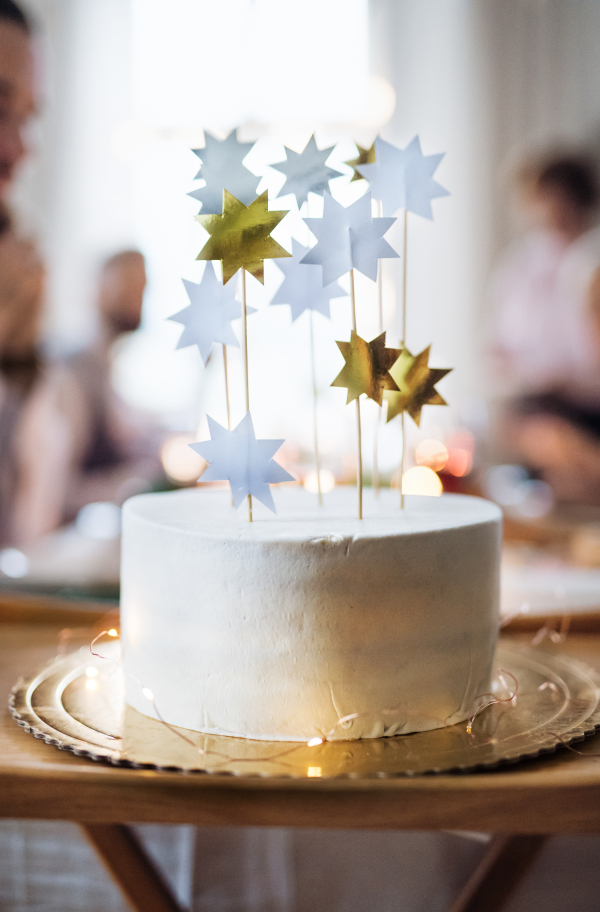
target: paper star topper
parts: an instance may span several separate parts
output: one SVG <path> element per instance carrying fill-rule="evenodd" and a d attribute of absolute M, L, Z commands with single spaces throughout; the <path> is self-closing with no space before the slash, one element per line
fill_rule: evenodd
<path fill-rule="evenodd" d="M 293 257 L 278 264 L 278 268 L 282 270 L 285 277 L 270 305 L 290 304 L 292 321 L 297 320 L 305 310 L 317 311 L 330 319 L 330 301 L 335 298 L 347 297 L 347 294 L 336 281 L 324 287 L 322 283 L 321 272 L 317 266 L 308 266 L 300 262 L 309 249 L 292 238 Z"/>
<path fill-rule="evenodd" d="M 377 275 L 378 258 L 399 257 L 383 237 L 394 222 L 394 218 L 373 218 L 371 208 L 371 194 L 368 192 L 354 203 L 346 208 L 331 197 L 328 193 L 324 194 L 323 218 L 304 218 L 305 222 L 319 242 L 305 255 L 301 262 L 321 265 L 323 269 L 323 284 L 327 285 L 354 268 L 375 282 Z"/>
<path fill-rule="evenodd" d="M 390 370 L 392 376 L 399 388 L 399 392 L 385 392 L 384 395 L 388 402 L 386 423 L 390 421 L 398 414 L 403 411 L 407 411 L 419 427 L 423 405 L 444 405 L 448 404 L 434 387 L 444 377 L 453 369 L 433 369 L 428 366 L 431 345 L 414 357 L 408 349 L 404 348 L 398 360 Z"/>
<path fill-rule="evenodd" d="M 219 140 L 210 134 L 205 132 L 205 148 L 193 149 L 194 154 L 201 160 L 202 164 L 194 179 L 205 179 L 206 185 L 187 194 L 200 202 L 203 214 L 216 214 L 222 212 L 223 200 L 223 190 L 227 189 L 239 200 L 248 206 L 254 200 L 260 179 L 241 163 L 253 147 L 254 143 L 242 143 L 237 140 L 236 129 L 223 140 Z"/>
<path fill-rule="evenodd" d="M 276 510 L 269 484 L 295 480 L 292 476 L 272 458 L 284 442 L 283 439 L 256 439 L 250 412 L 249 411 L 233 431 L 229 431 L 207 415 L 211 440 L 189 445 L 210 464 L 201 477 L 201 481 L 229 480 L 235 507 L 239 506 L 247 496 L 251 495 L 276 514 Z"/>
<path fill-rule="evenodd" d="M 364 393 L 378 404 L 382 405 L 383 390 L 398 390 L 399 388 L 390 371 L 400 355 L 401 349 L 385 348 L 385 332 L 367 344 L 353 329 L 350 342 L 336 342 L 345 360 L 345 366 L 330 386 L 346 388 L 348 392 L 346 405 Z"/>
<path fill-rule="evenodd" d="M 321 195 L 329 188 L 329 181 L 344 173 L 340 170 L 329 167 L 325 163 L 333 151 L 334 146 L 319 151 L 313 134 L 302 152 L 298 153 L 284 146 L 287 159 L 270 167 L 286 175 L 286 180 L 278 196 L 294 194 L 299 208 L 307 201 L 309 192 Z"/>
<path fill-rule="evenodd" d="M 213 342 L 240 347 L 231 325 L 232 321 L 242 316 L 240 303 L 235 299 L 236 290 L 234 285 L 223 286 L 218 279 L 212 263 L 206 266 L 201 282 L 197 284 L 185 279 L 182 280 L 191 304 L 167 319 L 182 324 L 184 328 L 175 350 L 196 345 L 204 364 L 207 364 Z M 247 313 L 255 312 L 255 308 L 247 307 Z"/>
<path fill-rule="evenodd" d="M 267 190 L 247 206 L 234 197 L 228 190 L 223 190 L 223 214 L 200 214 L 194 217 L 208 232 L 211 236 L 197 256 L 199 260 L 221 260 L 224 285 L 242 267 L 264 284 L 264 259 L 292 256 L 269 235 L 289 210 L 269 211 Z"/>
<path fill-rule="evenodd" d="M 421 150 L 419 136 L 415 137 L 405 149 L 401 150 L 378 137 L 375 141 L 376 163 L 357 166 L 358 172 L 369 181 L 373 197 L 382 201 L 384 215 L 391 215 L 401 209 L 417 214 L 429 219 L 433 219 L 431 199 L 450 195 L 448 191 L 433 179 L 433 175 L 444 156 L 444 153 L 424 156 Z"/>
<path fill-rule="evenodd" d="M 366 179 L 357 170 L 357 166 L 367 164 L 372 164 L 376 162 L 375 144 L 374 142 L 370 148 L 365 148 L 355 142 L 358 152 L 358 157 L 343 162 L 347 165 L 353 168 L 353 175 L 350 182 Z"/>

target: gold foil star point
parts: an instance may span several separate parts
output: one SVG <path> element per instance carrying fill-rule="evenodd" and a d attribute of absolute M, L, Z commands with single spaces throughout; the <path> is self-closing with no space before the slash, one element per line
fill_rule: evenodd
<path fill-rule="evenodd" d="M 444 405 L 448 404 L 435 388 L 436 384 L 453 369 L 431 369 L 428 365 L 431 345 L 421 352 L 414 357 L 405 346 L 390 372 L 398 387 L 398 392 L 386 391 L 384 395 L 388 403 L 386 423 L 390 421 L 400 413 L 406 411 L 419 427 L 423 405 Z"/>
<path fill-rule="evenodd" d="M 370 342 L 366 342 L 352 329 L 350 342 L 338 341 L 337 344 L 345 360 L 344 368 L 330 385 L 347 389 L 347 404 L 365 394 L 381 406 L 383 401 L 383 390 L 398 390 L 398 385 L 390 373 L 390 369 L 396 362 L 400 354 L 400 349 L 385 348 L 385 332 Z"/>
<path fill-rule="evenodd" d="M 359 166 L 367 164 L 376 164 L 375 142 L 370 148 L 364 148 L 356 142 L 356 146 L 358 151 L 358 156 L 343 163 L 353 168 L 353 175 L 350 182 L 366 179 L 356 170 L 356 166 Z"/>
<path fill-rule="evenodd" d="M 268 194 L 267 190 L 247 206 L 238 200 L 225 189 L 223 195 L 223 214 L 200 214 L 194 217 L 205 229 L 211 235 L 196 258 L 200 260 L 221 260 L 224 285 L 241 268 L 245 269 L 264 285 L 264 259 L 292 256 L 270 236 L 272 231 L 287 214 L 288 210 L 268 210 Z"/>

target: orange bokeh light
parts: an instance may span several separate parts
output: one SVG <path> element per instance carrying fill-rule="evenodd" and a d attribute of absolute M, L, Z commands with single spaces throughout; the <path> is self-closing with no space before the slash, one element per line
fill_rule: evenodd
<path fill-rule="evenodd" d="M 472 457 L 472 453 L 468 450 L 460 448 L 451 449 L 446 467 L 446 471 L 456 477 L 463 477 L 469 474 L 471 470 L 473 461 Z"/>
<path fill-rule="evenodd" d="M 441 471 L 446 465 L 448 461 L 449 455 L 447 448 L 442 442 L 434 439 L 425 439 L 418 444 L 415 453 L 415 459 L 418 465 L 422 465 L 431 469 L 435 472 Z"/>

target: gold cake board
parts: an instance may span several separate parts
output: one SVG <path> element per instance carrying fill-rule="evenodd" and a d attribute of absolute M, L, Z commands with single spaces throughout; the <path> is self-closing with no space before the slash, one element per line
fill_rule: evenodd
<path fill-rule="evenodd" d="M 502 702 L 486 708 L 476 719 L 469 734 L 466 722 L 428 732 L 370 740 L 330 741 L 314 746 L 302 743 L 270 742 L 204 734 L 173 728 L 124 706 L 121 672 L 113 662 L 91 656 L 88 648 L 54 660 L 34 676 L 20 679 L 11 692 L 10 709 L 19 726 L 47 743 L 80 756 L 118 766 L 241 776 L 378 778 L 485 770 L 550 752 L 591 735 L 600 728 L 600 682 L 596 673 L 568 656 L 537 649 L 499 646 L 495 664 L 518 681 L 516 704 Z M 155 696 L 160 710 L 160 696 Z"/>

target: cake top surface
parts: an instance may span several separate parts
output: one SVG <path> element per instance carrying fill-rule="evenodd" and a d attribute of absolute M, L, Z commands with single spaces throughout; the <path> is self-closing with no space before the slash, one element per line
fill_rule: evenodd
<path fill-rule="evenodd" d="M 381 490 L 377 499 L 370 488 L 363 492 L 363 520 L 357 519 L 357 493 L 355 487 L 340 487 L 324 496 L 324 504 L 319 508 L 316 496 L 296 487 L 282 487 L 276 494 L 277 516 L 254 500 L 253 523 L 248 522 L 245 504 L 234 510 L 228 490 L 195 488 L 172 492 L 138 495 L 127 501 L 124 507 L 125 517 L 130 517 L 179 532 L 214 539 L 257 541 L 301 541 L 326 539 L 333 542 L 348 539 L 410 535 L 500 521 L 502 515 L 498 506 L 481 498 L 452 494 L 435 497 L 409 495 L 405 497 L 405 510 L 399 510 L 399 491 Z"/>

